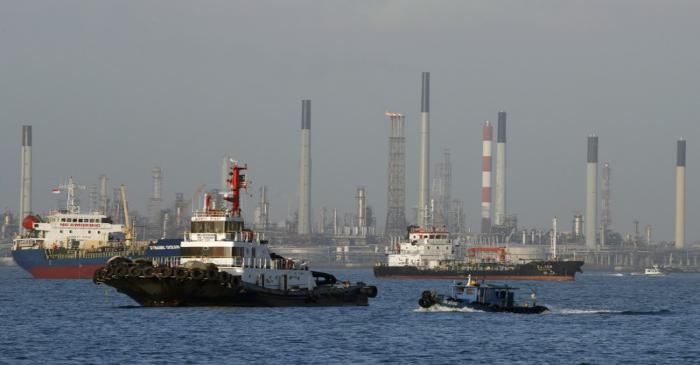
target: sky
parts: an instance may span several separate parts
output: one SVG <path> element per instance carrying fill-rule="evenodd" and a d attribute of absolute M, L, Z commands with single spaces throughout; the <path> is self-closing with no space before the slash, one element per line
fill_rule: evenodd
<path fill-rule="evenodd" d="M 126 183 L 131 207 L 144 213 L 151 188 L 151 170 L 155 165 L 163 168 L 163 196 L 171 204 L 177 191 L 189 197 L 201 183 L 212 189 L 218 186 L 221 158 L 228 155 L 249 164 L 252 183 L 245 205 L 251 213 L 261 185 L 268 185 L 272 220 L 279 221 L 296 208 L 301 100 L 312 99 L 312 207 L 317 213 L 321 206 L 351 213 L 356 186 L 364 185 L 381 227 L 385 219 L 389 121 L 383 114 L 387 110 L 406 114 L 407 154 L 407 208 L 416 205 L 419 145 L 420 77 L 423 71 L 431 72 L 431 161 L 438 162 L 445 147 L 451 150 L 453 167 L 453 197 L 464 200 L 468 225 L 478 230 L 480 217 L 481 129 L 484 120 L 495 121 L 498 110 L 508 111 L 508 214 L 517 214 L 521 225 L 547 228 L 556 214 L 564 227 L 585 205 L 586 136 L 593 133 L 600 137 L 600 161 L 609 161 L 612 168 L 612 229 L 631 232 L 634 219 L 653 226 L 655 240 L 673 240 L 676 139 L 688 139 L 687 204 L 687 241 L 700 240 L 700 175 L 697 168 L 700 112 L 695 106 L 700 89 L 700 48 L 695 46 L 700 29 L 700 2 L 694 1 L 346 1 L 4 1 L 0 2 L 0 209 L 18 210 L 21 124 L 33 125 L 33 208 L 40 213 L 57 205 L 49 190 L 70 175 L 85 185 L 96 184 L 99 174 L 108 174 L 111 186 Z"/>

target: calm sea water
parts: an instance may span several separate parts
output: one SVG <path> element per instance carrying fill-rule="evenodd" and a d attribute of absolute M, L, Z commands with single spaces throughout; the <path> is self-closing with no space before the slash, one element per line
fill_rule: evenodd
<path fill-rule="evenodd" d="M 129 298 L 103 286 L 96 286 L 90 281 L 60 280 L 33 280 L 18 267 L 0 267 L 0 363 L 15 364 L 96 364 L 153 364 L 182 363 L 201 364 L 270 363 L 391 363 L 414 364 L 476 363 L 623 364 L 700 363 L 700 274 L 679 274 L 657 278 L 622 276 L 598 273 L 585 273 L 575 283 L 514 282 L 519 287 L 536 286 L 539 302 L 552 308 L 552 313 L 541 315 L 524 315 L 470 312 L 426 311 L 419 309 L 417 301 L 423 289 L 447 290 L 449 281 L 411 281 L 374 279 L 370 270 L 328 270 L 339 278 L 363 281 L 378 285 L 379 295 L 366 307 L 322 308 L 139 308 Z M 521 300 L 530 293 L 527 288 L 519 291 Z"/>

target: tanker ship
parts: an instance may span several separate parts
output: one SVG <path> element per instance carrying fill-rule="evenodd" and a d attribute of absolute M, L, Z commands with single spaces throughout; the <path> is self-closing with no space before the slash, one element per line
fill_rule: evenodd
<path fill-rule="evenodd" d="M 81 213 L 80 206 L 76 203 L 75 192 L 80 187 L 70 177 L 67 183 L 55 188 L 54 193 L 66 192 L 66 209 L 54 210 L 44 217 L 31 215 L 24 218 L 22 224 L 25 232 L 14 239 L 11 251 L 12 257 L 16 264 L 31 274 L 34 278 L 45 279 L 90 279 L 96 269 L 105 265 L 112 256 L 123 256 L 133 258 L 146 258 L 166 264 L 177 264 L 180 252 L 180 239 L 166 239 L 151 243 L 138 244 L 132 243 L 131 234 L 128 225 L 114 224 L 111 218 L 98 212 Z M 125 222 L 129 222 L 127 205 L 124 204 Z M 122 186 L 122 200 L 126 202 L 126 193 Z"/>
<path fill-rule="evenodd" d="M 450 240 L 448 232 L 442 229 L 424 229 L 413 226 L 409 227 L 408 240 L 395 245 L 392 252 L 387 255 L 387 261 L 375 265 L 374 270 L 375 277 L 409 279 L 463 279 L 471 275 L 474 279 L 497 280 L 526 280 L 571 281 L 575 280 L 575 274 L 582 271 L 583 261 L 563 261 L 555 259 L 533 261 L 522 263 L 507 262 L 507 249 L 503 247 L 471 247 L 466 249 L 468 255 L 460 254 L 465 250 L 457 243 Z M 479 253 L 489 253 L 496 254 L 498 258 L 478 258 Z"/>

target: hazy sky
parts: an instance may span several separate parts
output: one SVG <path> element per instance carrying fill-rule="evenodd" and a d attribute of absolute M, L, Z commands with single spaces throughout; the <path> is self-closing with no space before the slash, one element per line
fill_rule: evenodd
<path fill-rule="evenodd" d="M 600 135 L 600 159 L 613 165 L 613 229 L 630 232 L 634 218 L 653 225 L 656 239 L 673 239 L 675 140 L 682 136 L 688 139 L 688 240 L 700 240 L 700 175 L 697 168 L 700 112 L 696 106 L 700 86 L 699 1 L 61 1 L 0 1 L 0 206 L 18 210 L 20 125 L 34 125 L 34 211 L 43 211 L 57 204 L 49 189 L 70 174 L 84 184 L 95 184 L 100 173 L 109 175 L 111 184 L 126 183 L 131 207 L 144 213 L 151 186 L 151 167 L 162 166 L 164 196 L 171 203 L 176 191 L 190 195 L 201 182 L 212 188 L 218 186 L 220 159 L 226 154 L 249 163 L 255 198 L 259 185 L 269 185 L 272 217 L 277 222 L 296 206 L 301 99 L 312 98 L 313 209 L 317 212 L 321 205 L 351 212 L 356 185 L 364 185 L 382 227 L 385 219 L 388 120 L 382 115 L 386 109 L 407 114 L 407 207 L 417 201 L 420 72 L 431 71 L 431 160 L 438 161 L 444 148 L 452 150 L 454 197 L 464 199 L 468 225 L 479 227 L 481 127 L 484 120 L 495 120 L 498 109 L 509 112 L 508 209 L 523 225 L 547 227 L 557 214 L 566 228 L 574 211 L 584 211 L 586 138 L 591 132 Z"/>

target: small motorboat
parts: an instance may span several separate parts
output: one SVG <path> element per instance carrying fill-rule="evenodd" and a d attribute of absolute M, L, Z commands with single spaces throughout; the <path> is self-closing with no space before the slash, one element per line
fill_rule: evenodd
<path fill-rule="evenodd" d="M 632 273 L 629 275 L 640 276 L 666 276 L 667 272 L 662 268 L 658 265 L 654 265 L 650 268 L 646 268 L 644 272 L 642 273 L 640 272 Z"/>
<path fill-rule="evenodd" d="M 427 309 L 438 305 L 443 307 L 459 309 L 466 308 L 489 312 L 504 312 L 528 314 L 539 314 L 549 310 L 547 307 L 536 304 L 536 294 L 533 289 L 531 296 L 532 302 L 526 302 L 520 306 L 515 304 L 514 299 L 514 290 L 518 290 L 518 288 L 480 283 L 472 280 L 470 275 L 466 282 L 453 281 L 451 288 L 451 295 L 446 295 L 438 294 L 432 291 L 424 291 L 419 300 L 419 305 L 423 308 Z"/>

